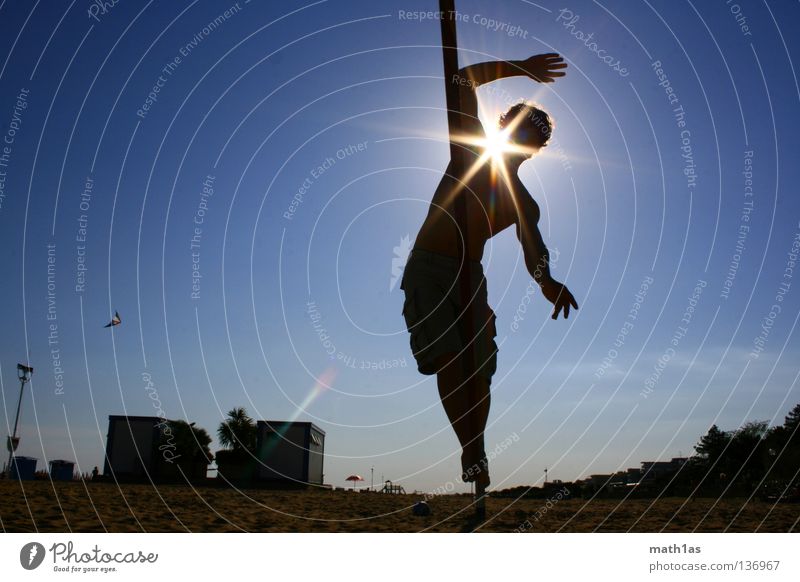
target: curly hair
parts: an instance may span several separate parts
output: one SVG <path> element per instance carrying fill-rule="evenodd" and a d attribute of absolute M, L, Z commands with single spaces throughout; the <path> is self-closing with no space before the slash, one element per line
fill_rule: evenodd
<path fill-rule="evenodd" d="M 553 124 L 549 115 L 544 111 L 531 103 L 522 102 L 512 106 L 507 112 L 500 117 L 499 124 L 501 130 L 511 125 L 510 140 L 518 144 L 538 148 L 546 146 L 552 132 Z"/>

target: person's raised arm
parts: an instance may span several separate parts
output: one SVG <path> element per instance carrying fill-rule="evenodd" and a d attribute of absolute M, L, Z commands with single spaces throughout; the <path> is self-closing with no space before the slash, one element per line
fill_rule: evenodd
<path fill-rule="evenodd" d="M 524 60 L 514 61 L 501 61 L 478 63 L 464 67 L 459 70 L 458 77 L 449 81 L 459 84 L 460 90 L 461 111 L 465 118 L 462 122 L 462 130 L 466 133 L 473 133 L 466 127 L 472 127 L 476 122 L 480 126 L 478 119 L 478 108 L 476 91 L 479 86 L 501 79 L 517 76 L 526 76 L 536 81 L 544 83 L 551 83 L 557 78 L 566 75 L 561 69 L 567 68 L 567 64 L 563 62 L 563 58 L 555 53 L 548 53 L 534 56 Z"/>
<path fill-rule="evenodd" d="M 555 53 L 546 53 L 548 54 L 534 55 L 525 60 L 513 61 L 497 61 L 473 64 L 460 69 L 460 74 L 478 85 L 513 76 L 526 76 L 538 82 L 547 83 L 553 82 L 558 77 L 563 77 L 566 73 L 559 70 L 568 67 L 561 56 Z"/>

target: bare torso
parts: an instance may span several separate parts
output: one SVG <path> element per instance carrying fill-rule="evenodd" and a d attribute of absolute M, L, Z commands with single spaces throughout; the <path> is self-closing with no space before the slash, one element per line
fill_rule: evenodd
<path fill-rule="evenodd" d="M 452 163 L 448 168 L 435 192 L 426 218 L 414 243 L 414 248 L 421 249 L 449 256 L 458 257 L 458 242 L 464 230 L 459 226 L 454 208 L 456 197 L 462 196 L 466 202 L 467 240 L 466 248 L 469 259 L 478 261 L 482 259 L 485 243 L 491 238 L 516 222 L 518 213 L 514 200 L 530 196 L 515 173 L 508 175 L 509 186 L 498 176 L 493 176 L 491 164 L 487 163 L 463 187 L 452 175 Z M 453 190 L 457 190 L 456 196 L 452 195 Z"/>

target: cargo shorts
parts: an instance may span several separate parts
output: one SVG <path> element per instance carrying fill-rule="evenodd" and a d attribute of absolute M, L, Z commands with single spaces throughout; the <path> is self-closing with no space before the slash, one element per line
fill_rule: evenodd
<path fill-rule="evenodd" d="M 497 355 L 495 314 L 489 306 L 485 279 L 481 263 L 477 261 L 471 261 L 470 299 L 466 310 L 460 296 L 459 259 L 415 248 L 411 253 L 404 270 L 401 286 L 405 293 L 403 313 L 410 336 L 410 345 L 420 373 L 427 375 L 437 374 L 434 363 L 440 355 L 450 353 L 463 354 L 469 339 L 474 339 L 473 348 L 476 367 L 489 382 L 496 371 Z M 466 316 L 472 317 L 474 338 L 466 338 L 462 326 L 462 318 Z"/>

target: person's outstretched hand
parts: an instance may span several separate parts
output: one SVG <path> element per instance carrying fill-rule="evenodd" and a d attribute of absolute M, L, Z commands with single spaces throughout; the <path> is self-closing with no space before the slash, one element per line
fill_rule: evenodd
<path fill-rule="evenodd" d="M 542 284 L 541 288 L 544 296 L 549 301 L 554 305 L 554 310 L 552 315 L 552 319 L 557 319 L 559 314 L 563 308 L 564 318 L 568 318 L 571 306 L 578 310 L 578 305 L 573 296 L 566 286 L 552 279 Z"/>
<path fill-rule="evenodd" d="M 565 76 L 565 72 L 559 71 L 559 69 L 565 69 L 567 65 L 561 56 L 556 53 L 545 53 L 547 54 L 535 55 L 525 60 L 522 65 L 524 69 L 532 79 L 542 83 L 552 83 L 556 78 Z"/>

